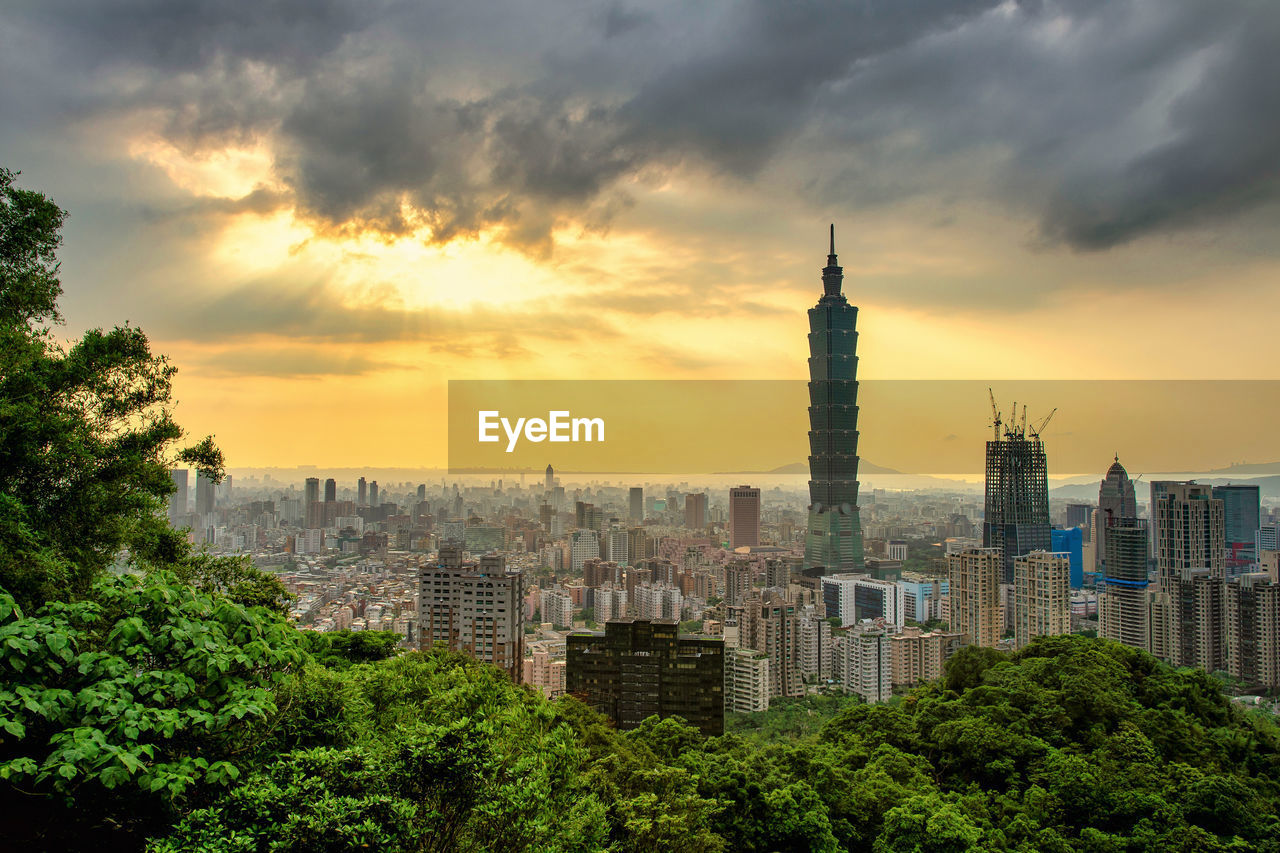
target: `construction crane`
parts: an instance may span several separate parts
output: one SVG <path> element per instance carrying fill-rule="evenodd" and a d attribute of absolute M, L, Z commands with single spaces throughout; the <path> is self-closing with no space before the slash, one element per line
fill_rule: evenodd
<path fill-rule="evenodd" d="M 1055 407 L 1044 419 L 1040 424 L 1031 431 L 1031 434 L 1034 439 L 1038 440 L 1058 409 Z"/>
<path fill-rule="evenodd" d="M 996 441 L 1000 441 L 1000 428 L 1002 424 L 1001 414 L 998 409 L 994 397 L 993 389 L 989 386 L 989 396 L 991 405 L 993 421 L 994 437 Z"/>
<path fill-rule="evenodd" d="M 1023 409 L 1019 429 L 1019 435 L 1025 437 L 1026 432 L 1027 406 L 1024 402 Z"/>

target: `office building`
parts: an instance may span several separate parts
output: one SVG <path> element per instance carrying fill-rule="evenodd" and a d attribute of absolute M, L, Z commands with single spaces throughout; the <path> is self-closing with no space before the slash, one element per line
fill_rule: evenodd
<path fill-rule="evenodd" d="M 304 507 L 320 501 L 320 479 L 313 477 L 305 479 L 304 488 Z"/>
<path fill-rule="evenodd" d="M 189 502 L 188 481 L 189 473 L 187 469 L 171 469 L 169 473 L 174 489 L 169 496 L 168 503 L 168 517 L 171 526 L 177 528 L 186 526 Z"/>
<path fill-rule="evenodd" d="M 631 487 L 629 490 L 629 520 L 634 523 L 643 523 L 644 519 L 644 495 L 642 487 Z"/>
<path fill-rule="evenodd" d="M 866 574 L 855 574 L 826 575 L 821 579 L 823 600 L 827 617 L 838 617 L 842 627 L 848 627 L 863 620 L 881 619 L 891 626 L 905 625 L 905 589 L 896 582 L 872 578 Z"/>
<path fill-rule="evenodd" d="M 215 504 L 215 484 L 212 477 L 202 472 L 197 472 L 196 485 L 196 511 L 202 527 L 207 527 L 209 523 L 209 516 L 213 513 Z"/>
<path fill-rule="evenodd" d="M 545 470 L 545 479 L 544 486 L 546 491 L 551 492 L 554 490 L 555 486 L 554 470 L 552 465 L 548 464 Z"/>
<path fill-rule="evenodd" d="M 729 504 L 730 548 L 737 548 L 747 546 L 754 547 L 760 544 L 759 538 L 761 495 L 760 489 L 744 485 L 730 489 Z"/>
<path fill-rule="evenodd" d="M 567 691 L 610 718 L 620 730 L 634 729 L 647 717 L 680 717 L 706 735 L 716 736 L 723 733 L 725 666 L 724 641 L 720 638 L 679 635 L 677 623 L 627 619 L 607 622 L 604 632 L 572 632 L 567 638 Z"/>
<path fill-rule="evenodd" d="M 1098 511 L 1096 517 L 1097 529 L 1093 530 L 1092 540 L 1095 544 L 1095 554 L 1105 561 L 1105 540 L 1106 528 L 1113 523 L 1122 519 L 1134 519 L 1138 517 L 1134 486 L 1125 469 L 1119 462 L 1117 454 L 1100 485 Z"/>
<path fill-rule="evenodd" d="M 485 555 L 477 562 L 463 562 L 461 549 L 454 545 L 440 548 L 436 565 L 420 569 L 419 634 L 422 650 L 430 650 L 437 642 L 452 651 L 463 651 L 475 658 L 504 670 L 518 683 L 523 673 L 524 647 L 523 611 L 521 607 L 524 592 L 522 574 L 517 571 L 507 571 L 502 555 Z"/>
<path fill-rule="evenodd" d="M 336 480 L 332 478 L 327 478 L 324 483 L 324 496 L 323 500 L 326 502 L 333 502 L 337 500 L 336 489 Z"/>
<path fill-rule="evenodd" d="M 1225 485 L 1212 487 L 1213 498 L 1223 501 L 1226 566 L 1229 576 L 1249 570 L 1257 560 L 1257 540 L 1261 525 L 1260 488 L 1255 485 Z"/>
<path fill-rule="evenodd" d="M 1002 638 L 1004 621 L 1000 590 L 1005 552 L 999 548 L 969 549 L 947 557 L 949 592 L 949 625 L 951 630 L 964 634 L 971 644 L 994 648 Z"/>
<path fill-rule="evenodd" d="M 1064 529 L 1051 529 L 1051 552 L 1056 553 L 1062 553 L 1068 556 L 1070 573 L 1069 580 L 1072 589 L 1079 589 L 1083 587 L 1084 581 L 1084 529 L 1075 527 Z"/>
<path fill-rule="evenodd" d="M 1070 567 L 1068 554 L 1034 551 L 1029 554 L 1016 557 L 1014 568 L 1014 591 L 1013 624 L 1015 645 L 1020 648 L 1028 644 L 1034 637 L 1070 634 Z"/>
<path fill-rule="evenodd" d="M 809 433 L 810 501 L 803 569 L 822 568 L 825 574 L 863 570 L 863 544 L 859 513 L 857 470 L 858 466 L 856 321 L 857 311 L 841 292 L 844 275 L 834 248 L 834 229 L 832 225 L 827 265 L 822 269 L 823 294 L 817 305 L 809 310 Z"/>
<path fill-rule="evenodd" d="M 941 604 L 948 594 L 949 586 L 947 578 L 913 572 L 903 573 L 898 583 L 903 592 L 903 623 L 911 621 L 922 623 L 937 619 L 945 621 L 942 612 Z"/>
<path fill-rule="evenodd" d="M 357 486 L 357 507 L 363 507 L 368 505 L 368 484 L 363 476 L 358 479 Z"/>
<path fill-rule="evenodd" d="M 685 494 L 684 513 L 684 526 L 691 530 L 704 530 L 707 525 L 706 515 L 707 511 L 707 495 L 703 493 Z"/>

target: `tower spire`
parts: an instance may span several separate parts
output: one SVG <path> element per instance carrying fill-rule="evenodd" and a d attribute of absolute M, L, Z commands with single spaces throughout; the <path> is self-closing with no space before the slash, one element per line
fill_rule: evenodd
<path fill-rule="evenodd" d="M 824 290 L 824 299 L 832 299 L 837 298 L 843 300 L 840 292 L 843 278 L 843 271 L 838 262 L 834 244 L 834 222 L 829 227 L 829 253 L 826 266 L 822 271 Z"/>

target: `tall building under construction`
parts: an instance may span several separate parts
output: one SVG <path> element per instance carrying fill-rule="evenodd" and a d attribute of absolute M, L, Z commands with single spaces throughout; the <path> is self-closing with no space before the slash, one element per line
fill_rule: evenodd
<path fill-rule="evenodd" d="M 983 547 L 1000 549 L 1003 556 L 1003 583 L 1014 583 L 1014 558 L 1035 551 L 1050 551 L 1052 547 L 1047 484 L 1047 460 L 1040 434 L 1049 418 L 1036 429 L 1028 431 L 1025 425 L 1025 407 L 1022 424 L 1017 423 L 1015 402 L 1013 418 L 1005 425 L 993 399 L 994 437 L 986 443 L 985 506 L 983 529 Z"/>
<path fill-rule="evenodd" d="M 843 275 L 834 247 L 833 225 L 827 265 L 822 271 L 824 293 L 817 305 L 809 310 L 810 432 L 810 504 L 804 556 L 804 570 L 821 569 L 824 574 L 861 570 L 864 566 L 862 534 L 858 505 L 857 404 L 856 309 L 841 292 Z"/>

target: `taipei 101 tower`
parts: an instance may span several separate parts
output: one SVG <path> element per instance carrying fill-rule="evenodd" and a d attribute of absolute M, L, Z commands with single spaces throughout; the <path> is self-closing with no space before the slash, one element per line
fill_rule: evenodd
<path fill-rule="evenodd" d="M 810 432 L 810 506 L 804 558 L 804 570 L 821 569 L 822 575 L 864 569 L 862 536 L 858 505 L 857 404 L 856 310 L 841 292 L 843 272 L 837 261 L 832 224 L 830 252 L 822 274 L 824 293 L 817 305 L 809 310 Z"/>

